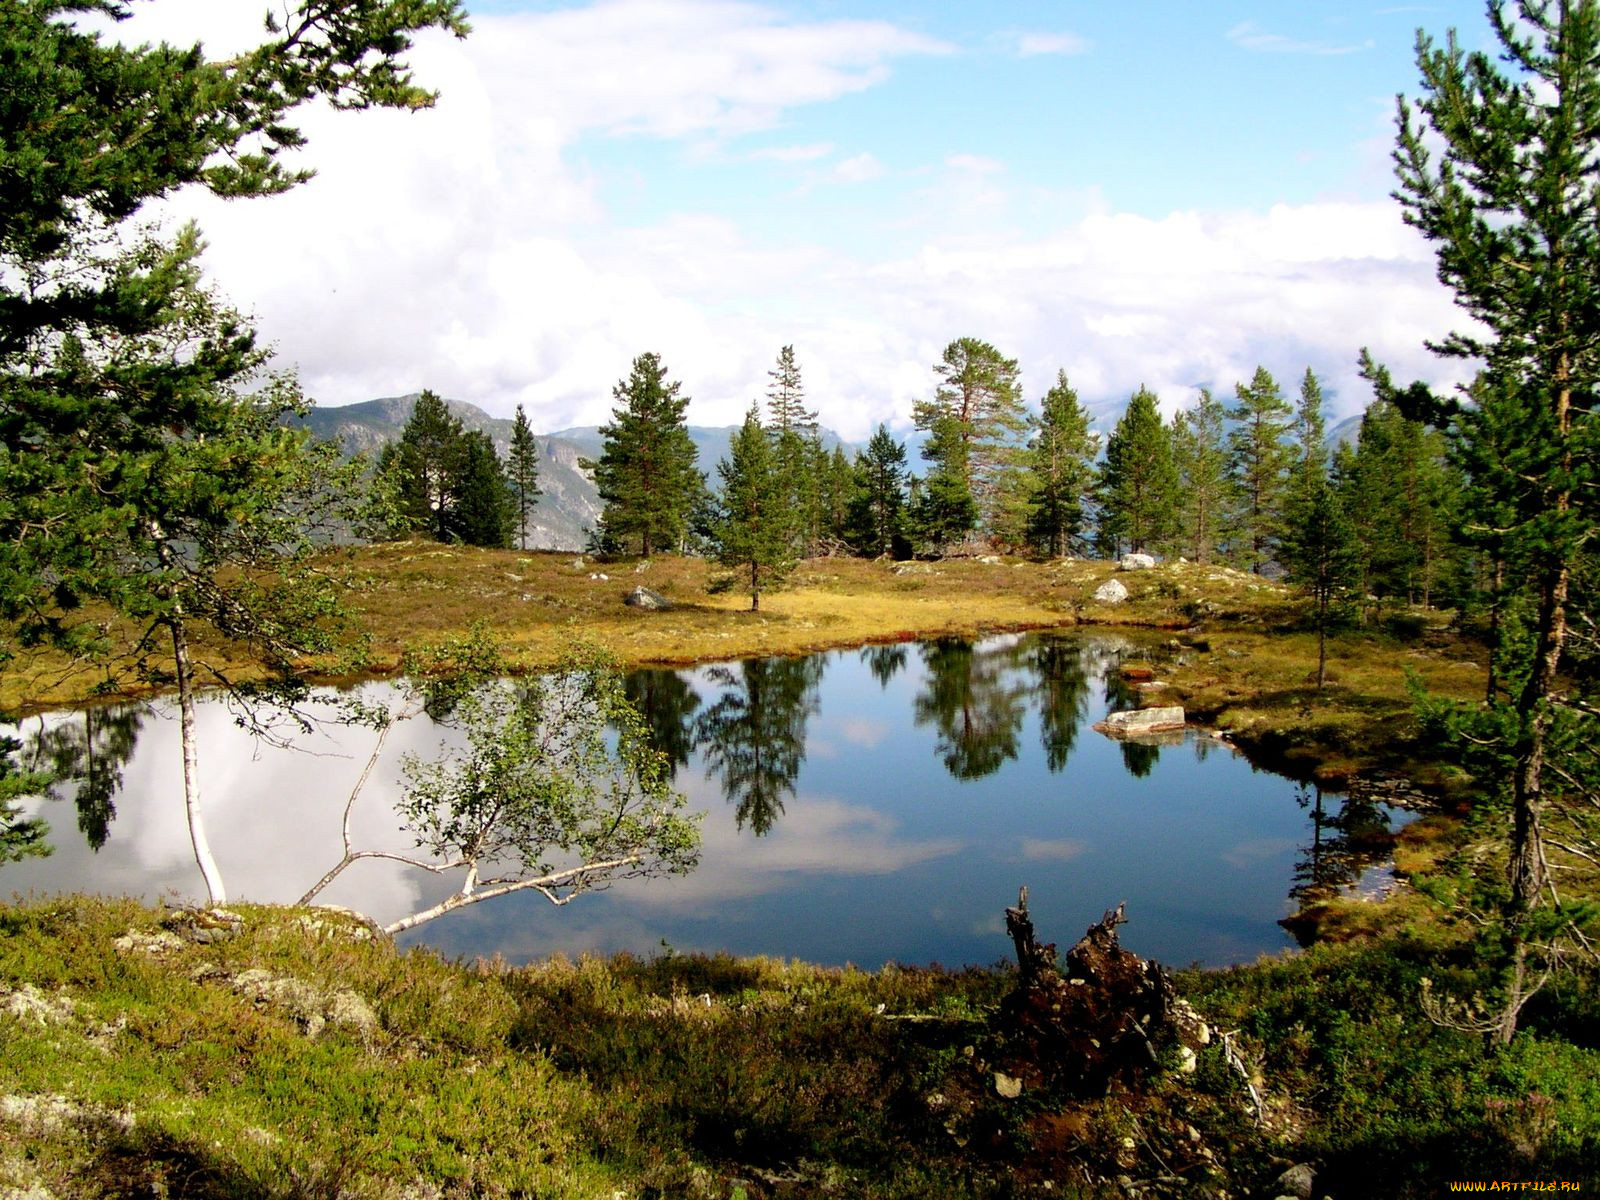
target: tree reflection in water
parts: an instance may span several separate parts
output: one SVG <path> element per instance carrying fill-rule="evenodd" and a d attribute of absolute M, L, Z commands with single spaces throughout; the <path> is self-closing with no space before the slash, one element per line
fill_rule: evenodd
<path fill-rule="evenodd" d="M 904 668 L 907 662 L 907 651 L 904 645 L 896 644 L 863 646 L 860 651 L 860 658 L 866 664 L 881 688 L 885 688 L 897 673 Z"/>
<path fill-rule="evenodd" d="M 1017 755 L 1028 689 L 1018 670 L 1027 660 L 1026 643 L 1018 639 L 1001 639 L 976 645 L 958 639 L 941 639 L 921 646 L 926 675 L 923 692 L 915 700 L 914 719 L 916 726 L 933 725 L 938 735 L 936 750 L 946 768 L 955 779 L 970 780 L 988 776 Z"/>
<path fill-rule="evenodd" d="M 1077 733 L 1087 714 L 1090 676 L 1083 643 L 1076 639 L 1040 635 L 1035 642 L 1030 664 L 1035 676 L 1040 718 L 1040 735 L 1048 769 L 1053 773 L 1062 772 L 1076 743 Z"/>
<path fill-rule="evenodd" d="M 77 825 L 91 849 L 98 852 L 108 840 L 110 824 L 116 817 L 115 798 L 123 783 L 123 769 L 134 752 L 142 725 L 151 711 L 147 704 L 133 703 L 89 708 L 67 714 L 48 724 L 42 717 L 37 730 L 29 737 L 21 756 L 28 770 L 44 774 L 51 780 L 46 789 L 47 798 L 54 801 L 72 800 L 77 810 Z"/>
<path fill-rule="evenodd" d="M 707 674 L 723 691 L 695 722 L 695 741 L 702 751 L 707 772 L 719 778 L 728 801 L 735 805 L 737 827 L 742 830 L 747 824 L 758 837 L 767 834 L 783 811 L 786 797 L 792 796 L 804 757 L 807 719 L 818 710 L 818 690 L 827 656 L 815 655 L 805 657 L 756 659 L 710 669 Z"/>
<path fill-rule="evenodd" d="M 1337 813 L 1328 813 L 1321 786 L 1311 785 L 1297 789 L 1295 800 L 1303 808 L 1310 808 L 1313 828 L 1311 845 L 1303 848 L 1296 866 L 1290 896 L 1298 900 L 1313 899 L 1335 893 L 1358 881 L 1365 870 L 1388 859 L 1394 842 L 1389 815 L 1372 797 L 1350 793 L 1343 795 Z"/>
<path fill-rule="evenodd" d="M 687 680 L 677 672 L 669 669 L 638 669 L 627 674 L 623 683 L 626 697 L 644 719 L 652 747 L 665 756 L 668 762 L 669 778 L 675 778 L 678 769 L 687 763 L 696 746 L 692 717 L 701 703 L 699 695 Z"/>

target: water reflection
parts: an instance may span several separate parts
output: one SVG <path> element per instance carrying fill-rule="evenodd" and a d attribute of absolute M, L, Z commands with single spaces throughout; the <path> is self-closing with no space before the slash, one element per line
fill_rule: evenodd
<path fill-rule="evenodd" d="M 1191 754 L 1087 732 L 1108 708 L 1132 706 L 1137 696 L 1118 671 L 1138 646 L 1066 636 L 1011 637 L 855 649 L 805 658 L 752 660 L 690 670 L 635 672 L 626 687 L 692 806 L 706 814 L 701 868 L 685 879 L 625 884 L 557 911 L 536 898 L 507 897 L 407 935 L 451 954 L 654 951 L 663 937 L 679 949 L 793 955 L 820 962 L 990 962 L 1007 952 L 999 913 L 1025 881 L 1042 916 L 1054 911 L 1065 936 L 1121 899 L 1130 903 L 1129 945 L 1170 962 L 1234 963 L 1291 944 L 1278 922 L 1307 890 L 1345 887 L 1384 856 L 1390 812 L 1381 805 L 1308 791 L 1253 767 L 1222 742 L 1190 735 Z M 198 882 L 177 799 L 177 728 L 160 703 L 29 720 L 21 762 L 62 773 L 51 793 L 23 803 L 30 817 L 73 803 L 85 838 L 56 833 L 57 858 L 4 866 L 4 888 L 194 895 Z M 342 806 L 372 747 L 370 730 L 326 730 L 288 755 L 254 745 L 219 704 L 200 706 L 206 816 L 233 893 L 254 900 L 293 901 L 337 859 Z M 394 816 L 404 754 L 432 755 L 442 730 L 421 719 L 395 729 L 354 819 L 357 844 L 401 851 L 410 845 Z M 388 921 L 439 899 L 440 882 L 396 864 L 372 861 L 349 873 L 326 898 Z"/>
<path fill-rule="evenodd" d="M 687 764 L 696 747 L 695 731 L 692 719 L 701 701 L 686 678 L 676 671 L 665 669 L 642 669 L 629 673 L 624 682 L 625 694 L 644 719 L 654 748 L 667 757 L 670 777 L 675 778 L 679 768 Z"/>
<path fill-rule="evenodd" d="M 937 754 L 948 772 L 958 780 L 977 780 L 989 775 L 1017 756 L 1028 691 L 1018 672 L 1026 661 L 1021 638 L 999 638 L 976 644 L 948 637 L 922 645 L 921 654 L 926 674 L 924 688 L 914 704 L 916 725 L 932 725 L 938 733 Z"/>
<path fill-rule="evenodd" d="M 1088 706 L 1090 679 L 1088 656 L 1082 642 L 1059 637 L 1040 636 L 1034 644 L 1031 667 L 1036 678 L 1039 703 L 1041 743 L 1048 769 L 1054 774 L 1063 771 L 1075 745 L 1079 728 L 1083 725 Z"/>
<path fill-rule="evenodd" d="M 701 749 L 709 772 L 720 780 L 727 800 L 735 807 L 737 829 L 747 827 L 758 837 L 766 835 L 785 808 L 785 798 L 793 795 L 805 756 L 807 719 L 818 710 L 817 693 L 827 658 L 816 656 L 744 660 L 734 665 L 711 668 L 706 675 L 722 692 L 695 723 L 696 746 Z"/>
<path fill-rule="evenodd" d="M 1395 843 L 1389 812 L 1369 795 L 1350 793 L 1337 796 L 1337 810 L 1329 812 L 1322 787 L 1311 785 L 1297 790 L 1296 803 L 1309 811 L 1312 823 L 1312 841 L 1301 850 L 1295 869 L 1295 882 L 1290 894 L 1298 899 L 1312 899 L 1336 893 L 1355 884 L 1365 871 L 1387 860 Z"/>
<path fill-rule="evenodd" d="M 78 828 L 90 848 L 97 852 L 104 846 L 116 813 L 115 799 L 123 785 L 123 769 L 135 751 L 141 729 L 151 710 L 145 703 L 93 707 L 63 715 L 52 722 L 40 717 L 24 745 L 21 758 L 26 770 L 48 777 L 47 796 L 54 801 L 69 800 L 76 806 Z"/>
<path fill-rule="evenodd" d="M 860 652 L 860 658 L 868 667 L 881 688 L 886 688 L 897 673 L 905 667 L 907 662 L 907 651 L 905 646 L 897 644 L 863 646 Z"/>

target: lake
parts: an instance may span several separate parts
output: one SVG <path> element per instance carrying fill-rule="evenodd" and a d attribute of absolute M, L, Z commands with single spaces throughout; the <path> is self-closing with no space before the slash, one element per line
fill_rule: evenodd
<path fill-rule="evenodd" d="M 628 689 L 676 766 L 675 785 L 704 816 L 701 866 L 690 876 L 623 883 L 556 909 L 535 892 L 508 896 L 450 914 L 401 937 L 451 955 L 501 955 L 514 962 L 561 952 L 723 951 L 874 968 L 885 963 L 989 964 L 1010 955 L 1001 913 L 1025 883 L 1040 936 L 1067 945 L 1108 908 L 1127 901 L 1126 946 L 1173 965 L 1238 963 L 1294 944 L 1279 924 L 1304 890 L 1358 887 L 1383 870 L 1384 832 L 1403 815 L 1318 791 L 1257 767 L 1217 738 L 1193 730 L 1156 744 L 1115 741 L 1089 728 L 1109 710 L 1135 706 L 1118 663 L 1149 648 L 1103 635 L 1005 635 L 972 643 L 953 639 L 631 674 Z M 204 898 L 183 818 L 177 720 L 165 701 L 45 715 L 22 722 L 23 759 L 56 768 L 64 782 L 23 807 L 51 822 L 54 857 L 0 866 L 0 890 L 25 895 L 60 891 Z M 206 826 L 233 900 L 294 901 L 338 858 L 340 814 L 376 735 L 360 728 L 323 728 L 286 749 L 252 740 L 220 701 L 204 702 L 198 713 Z M 390 861 L 358 862 L 319 898 L 390 922 L 452 891 L 449 882 Z M 433 754 L 442 735 L 423 718 L 396 726 L 352 820 L 357 847 L 409 848 L 393 814 L 403 753 Z M 389 685 L 367 684 L 365 694 L 380 699 Z"/>

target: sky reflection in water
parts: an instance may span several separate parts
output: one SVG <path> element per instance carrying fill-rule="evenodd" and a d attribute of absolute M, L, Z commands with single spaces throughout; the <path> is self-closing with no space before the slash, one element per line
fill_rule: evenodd
<path fill-rule="evenodd" d="M 876 647 L 633 675 L 629 690 L 677 767 L 676 784 L 705 815 L 702 865 L 689 877 L 626 883 L 558 909 L 528 892 L 453 913 L 404 937 L 454 955 L 502 954 L 514 962 L 559 951 L 724 951 L 839 963 L 991 963 L 1009 954 L 1000 913 L 1025 883 L 1043 936 L 1067 944 L 1106 908 L 1128 901 L 1127 945 L 1169 963 L 1229 964 L 1292 944 L 1279 925 L 1297 888 L 1345 884 L 1381 858 L 1388 811 L 1315 796 L 1199 734 L 1165 747 L 1116 742 L 1088 729 L 1111 707 L 1132 706 L 1115 669 L 1126 642 L 1040 635 Z M 7 892 L 68 890 L 192 898 L 201 892 L 182 815 L 176 723 L 161 705 L 32 718 L 21 730 L 29 754 L 79 780 L 27 808 L 51 821 L 55 857 L 5 866 L 0 884 Z M 340 811 L 371 746 L 371 732 L 338 729 L 312 735 L 297 752 L 254 745 L 220 703 L 201 710 L 202 791 L 213 845 L 235 899 L 293 901 L 337 858 Z M 354 867 L 322 897 L 388 921 L 441 897 L 450 884 L 396 863 L 369 860 Z M 397 727 L 354 815 L 356 845 L 401 850 L 410 844 L 391 816 L 403 753 L 434 753 L 442 733 L 421 720 Z"/>

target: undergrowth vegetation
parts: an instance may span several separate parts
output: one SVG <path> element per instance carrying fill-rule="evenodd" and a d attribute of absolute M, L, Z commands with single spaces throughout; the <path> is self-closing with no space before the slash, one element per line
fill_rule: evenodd
<path fill-rule="evenodd" d="M 1539 995 L 1513 1045 L 1487 1053 L 1481 1040 L 1430 1024 L 1417 1005 L 1423 978 L 1470 984 L 1476 961 L 1466 938 L 1435 924 L 1220 972 L 1180 972 L 1178 986 L 1216 1032 L 1189 1070 L 1177 1059 L 1104 1096 L 1004 1089 L 995 1012 L 1016 977 L 1008 970 L 887 967 L 874 973 L 724 956 L 465 964 L 395 947 L 337 911 L 239 907 L 231 913 L 157 912 L 135 904 L 74 898 L 0 908 L 0 1188 L 31 1197 L 371 1198 L 512 1197 L 984 1197 L 1128 1195 L 1263 1195 L 1290 1162 L 1314 1166 L 1317 1196 L 1435 1196 L 1449 1179 L 1595 1181 L 1600 1154 L 1600 1029 L 1593 978 L 1573 975 Z"/>

